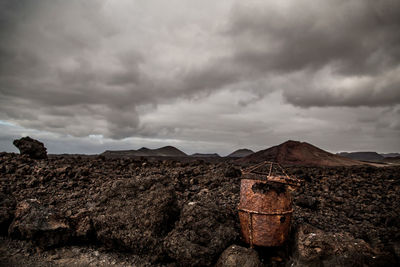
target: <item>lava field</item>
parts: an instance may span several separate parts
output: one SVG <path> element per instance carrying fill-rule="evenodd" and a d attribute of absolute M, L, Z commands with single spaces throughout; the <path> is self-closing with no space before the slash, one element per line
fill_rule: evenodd
<path fill-rule="evenodd" d="M 0 153 L 0 266 L 214 266 L 230 266 L 229 261 L 235 257 L 252 259 L 247 266 L 395 266 L 400 264 L 400 166 L 384 167 L 361 166 L 345 167 L 286 167 L 288 173 L 302 180 L 302 186 L 293 192 L 294 210 L 290 237 L 282 247 L 249 249 L 241 237 L 237 206 L 239 201 L 241 175 L 240 168 L 235 161 L 217 161 L 197 160 L 182 162 L 170 159 L 148 161 L 142 158 L 116 158 L 73 156 L 34 160 L 24 155 L 9 153 Z"/>

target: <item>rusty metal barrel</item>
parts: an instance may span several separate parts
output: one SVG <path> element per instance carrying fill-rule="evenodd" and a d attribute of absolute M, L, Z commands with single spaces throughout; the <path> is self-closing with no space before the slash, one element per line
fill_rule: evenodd
<path fill-rule="evenodd" d="M 290 185 L 297 185 L 297 180 L 281 175 L 274 175 L 271 173 L 272 165 L 271 166 L 269 174 L 264 176 L 264 180 L 259 178 L 264 174 L 255 172 L 253 168 L 250 172 L 242 171 L 244 177 L 241 181 L 240 196 L 240 203 L 238 208 L 242 234 L 245 242 L 252 246 L 265 246 L 269 247 L 282 245 L 289 235 L 292 215 L 292 197 L 288 187 Z"/>

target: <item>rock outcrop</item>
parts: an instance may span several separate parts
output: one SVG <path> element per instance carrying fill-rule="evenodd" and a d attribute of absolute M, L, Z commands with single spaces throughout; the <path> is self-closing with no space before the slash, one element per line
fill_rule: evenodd
<path fill-rule="evenodd" d="M 236 204 L 238 196 L 236 186 L 226 184 L 221 188 L 212 190 L 202 190 L 188 202 L 184 206 L 181 212 L 180 220 L 177 223 L 175 228 L 169 233 L 164 242 L 166 250 L 169 256 L 184 266 L 210 266 L 216 260 L 216 256 L 223 252 L 223 250 L 239 237 L 239 230 L 238 223 L 236 219 Z M 231 189 L 222 193 L 222 188 Z"/>
<path fill-rule="evenodd" d="M 35 159 L 46 159 L 47 157 L 47 150 L 42 142 L 39 141 L 31 138 L 28 136 L 20 139 L 14 140 L 13 143 L 20 151 L 21 156 L 22 155 L 28 155 L 30 158 Z"/>
<path fill-rule="evenodd" d="M 63 218 L 55 211 L 42 205 L 37 199 L 27 199 L 29 200 L 22 201 L 17 204 L 14 221 L 12 223 L 9 228 L 9 235 L 15 238 L 31 240 L 37 245 L 42 248 L 46 248 L 61 245 L 67 244 L 72 235 L 72 231 L 64 217 Z"/>
<path fill-rule="evenodd" d="M 374 267 L 378 263 L 375 251 L 362 239 L 356 239 L 348 233 L 344 232 L 329 233 L 308 225 L 301 225 L 298 230 L 295 242 L 297 266 L 349 266 L 364 266 L 371 263 Z"/>
<path fill-rule="evenodd" d="M 109 188 L 103 194 L 100 201 L 104 203 L 93 216 L 93 223 L 97 239 L 108 248 L 134 252 L 138 255 L 150 255 L 152 261 L 160 260 L 163 254 L 163 246 L 161 241 L 164 237 L 174 226 L 174 222 L 178 219 L 179 211 L 177 206 L 175 193 L 173 187 L 169 186 L 161 180 L 145 176 L 141 182 L 134 180 L 119 179 L 110 183 Z"/>

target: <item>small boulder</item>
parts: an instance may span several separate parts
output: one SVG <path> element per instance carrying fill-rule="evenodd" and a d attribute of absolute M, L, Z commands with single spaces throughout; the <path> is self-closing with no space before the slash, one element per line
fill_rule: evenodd
<path fill-rule="evenodd" d="M 65 244 L 71 239 L 72 232 L 66 221 L 56 215 L 56 212 L 45 207 L 36 199 L 30 199 L 19 202 L 17 205 L 14 219 L 8 230 L 10 237 L 31 240 L 38 246 L 42 248 L 47 248 Z"/>
<path fill-rule="evenodd" d="M 42 142 L 38 141 L 27 136 L 20 139 L 14 140 L 13 143 L 20 151 L 21 156 L 22 155 L 28 155 L 30 158 L 35 159 L 46 159 L 47 157 L 47 150 Z"/>
<path fill-rule="evenodd" d="M 167 236 L 164 241 L 165 250 L 170 258 L 174 259 L 183 266 L 211 266 L 218 258 L 225 248 L 234 242 L 238 237 L 240 232 L 237 217 L 237 194 L 233 193 L 233 189 L 230 193 L 223 194 L 217 189 L 206 191 L 202 191 L 193 197 L 186 203 L 181 211 L 179 219 L 175 225 L 175 227 Z M 231 184 L 232 190 L 235 186 Z"/>
<path fill-rule="evenodd" d="M 371 266 L 370 264 L 374 262 L 376 258 L 376 253 L 363 239 L 356 239 L 349 234 L 344 232 L 336 233 L 328 233 L 309 225 L 300 225 L 296 235 L 295 246 L 295 251 L 296 255 L 295 260 L 299 266 Z"/>
<path fill-rule="evenodd" d="M 164 256 L 161 239 L 170 231 L 179 215 L 179 209 L 177 208 L 176 195 L 173 187 L 161 183 L 162 181 L 156 178 L 149 177 L 139 181 L 124 179 L 114 181 L 110 186 L 109 190 L 104 193 L 106 201 L 102 211 L 92 213 L 93 226 L 96 234 L 96 239 L 106 247 L 119 250 L 131 251 L 138 255 L 149 256 L 151 261 L 158 261 Z M 142 190 L 138 188 L 142 186 Z"/>
<path fill-rule="evenodd" d="M 257 267 L 262 266 L 258 255 L 256 251 L 250 248 L 247 248 L 235 245 L 232 245 L 223 252 L 217 262 L 216 267 Z"/>

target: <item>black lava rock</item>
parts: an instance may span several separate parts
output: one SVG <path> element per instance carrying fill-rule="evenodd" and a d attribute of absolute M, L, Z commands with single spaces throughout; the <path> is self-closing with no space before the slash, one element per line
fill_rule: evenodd
<path fill-rule="evenodd" d="M 20 151 L 21 156 L 22 155 L 28 155 L 30 158 L 35 159 L 46 159 L 47 157 L 47 150 L 42 142 L 38 141 L 27 136 L 20 139 L 14 140 L 13 143 Z"/>

